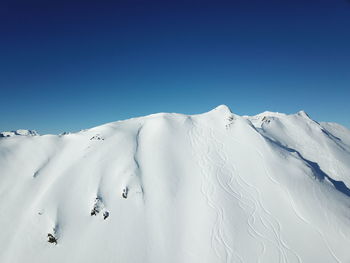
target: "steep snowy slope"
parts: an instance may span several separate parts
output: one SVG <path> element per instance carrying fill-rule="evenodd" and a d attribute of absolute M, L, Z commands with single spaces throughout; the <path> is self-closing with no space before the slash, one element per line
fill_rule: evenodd
<path fill-rule="evenodd" d="M 266 112 L 255 116 L 237 116 L 225 106 L 220 106 L 210 112 L 192 116 L 163 113 L 111 123 L 76 133 L 63 135 L 17 136 L 0 138 L 0 224 L 2 228 L 0 239 L 0 262 L 61 262 L 150 262 L 249 262 L 350 262 L 350 131 L 340 125 L 325 123 L 320 124 L 312 120 L 303 111 L 293 115 Z"/>

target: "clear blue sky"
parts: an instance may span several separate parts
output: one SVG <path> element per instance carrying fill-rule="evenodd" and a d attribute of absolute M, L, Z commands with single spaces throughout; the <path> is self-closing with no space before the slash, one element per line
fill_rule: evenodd
<path fill-rule="evenodd" d="M 21 128 L 35 129 L 41 133 L 57 133 L 82 129 L 117 120 L 159 112 L 199 113 L 207 111 L 220 104 L 227 104 L 236 114 L 256 114 L 266 110 L 290 113 L 303 109 L 313 118 L 319 121 L 334 121 L 350 127 L 350 0 L 300 0 L 271 1 L 252 0 L 208 1 L 204 0 L 148 1 L 127 0 L 119 1 L 34 1 L 3 0 L 0 4 L 0 130 L 11 130 Z"/>

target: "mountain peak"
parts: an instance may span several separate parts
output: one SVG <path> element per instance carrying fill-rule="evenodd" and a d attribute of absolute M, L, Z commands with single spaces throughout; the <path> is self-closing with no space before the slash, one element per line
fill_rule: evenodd
<path fill-rule="evenodd" d="M 301 110 L 295 114 L 297 114 L 297 115 L 302 117 L 309 118 L 310 119 L 309 115 L 303 110 Z"/>
<path fill-rule="evenodd" d="M 232 114 L 232 112 L 230 108 L 226 105 L 222 104 L 223 105 L 220 105 L 216 107 L 212 110 L 211 110 L 212 112 L 216 111 L 224 114 Z"/>

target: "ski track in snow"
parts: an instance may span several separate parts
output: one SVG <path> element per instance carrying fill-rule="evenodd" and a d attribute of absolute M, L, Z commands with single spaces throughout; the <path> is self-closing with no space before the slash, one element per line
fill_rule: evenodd
<path fill-rule="evenodd" d="M 341 263 L 341 262 L 337 257 L 327 241 L 327 240 L 323 232 L 308 220 L 300 214 L 297 210 L 296 205 L 290 192 L 285 186 L 274 179 L 270 174 L 266 166 L 263 155 L 256 147 L 252 146 L 251 146 L 259 155 L 261 159 L 264 166 L 265 173 L 272 182 L 277 185 L 286 192 L 290 201 L 291 205 L 292 208 L 297 217 L 303 222 L 308 225 L 313 229 L 320 235 L 326 246 L 329 252 L 334 259 L 336 263 Z M 301 262 L 301 258 L 294 251 L 294 254 L 298 257 L 298 261 Z M 235 140 L 237 143 L 241 143 L 239 141 Z M 316 200 L 316 195 L 315 198 Z"/>
<path fill-rule="evenodd" d="M 212 171 L 214 167 L 209 167 L 209 164 L 212 163 L 208 158 L 211 150 L 207 145 L 205 155 L 199 155 L 195 153 L 195 149 L 193 152 L 199 159 L 198 164 L 201 169 L 203 177 L 201 188 L 201 193 L 205 196 L 207 203 L 215 212 L 215 220 L 214 225 L 211 232 L 211 245 L 217 257 L 223 262 L 232 262 L 231 258 L 235 252 L 233 248 L 228 244 L 224 237 L 223 222 L 225 217 L 224 210 L 214 199 L 213 196 L 216 190 L 213 183 L 207 170 Z M 193 125 L 191 130 L 189 131 L 189 135 L 193 149 L 206 145 L 204 139 L 203 132 L 195 122 L 191 120 Z M 220 248 L 224 249 L 224 255 L 223 257 L 219 250 Z M 235 256 L 241 261 L 239 262 L 243 262 L 239 255 Z"/>
<path fill-rule="evenodd" d="M 286 251 L 289 251 L 296 256 L 298 262 L 300 263 L 301 261 L 297 254 L 288 247 L 283 240 L 280 233 L 281 229 L 281 226 L 278 220 L 267 210 L 263 204 L 261 197 L 261 192 L 254 186 L 250 184 L 240 176 L 236 168 L 233 169 L 237 175 L 238 179 L 237 184 L 249 195 L 254 206 L 254 211 L 251 217 L 252 222 L 251 220 L 248 224 L 253 232 L 258 236 L 264 240 L 269 242 L 274 245 L 279 252 L 279 262 L 288 262 Z M 224 144 L 217 139 L 214 135 L 214 131 L 211 129 L 211 137 L 216 143 L 219 147 L 217 154 L 224 164 L 228 164 L 227 160 L 228 158 L 224 154 Z M 267 232 L 275 238 L 273 239 L 269 238 L 265 235 L 254 228 L 255 218 L 254 216 L 258 209 L 259 211 L 258 215 L 261 223 L 265 228 Z M 266 248 L 266 246 L 263 242 L 263 254 Z M 219 178 L 218 181 L 224 190 L 226 188 L 221 184 Z M 253 190 L 253 194 L 251 194 L 249 189 Z M 241 184 L 242 183 L 245 184 L 245 187 Z M 260 257 L 257 261 L 260 262 Z M 239 184 L 238 181 L 241 181 Z"/>
<path fill-rule="evenodd" d="M 327 248 L 332 257 L 334 258 L 335 262 L 340 263 L 342 262 L 338 259 L 333 250 L 330 246 L 323 232 L 317 227 L 299 213 L 296 208 L 296 205 L 291 194 L 289 190 L 285 188 L 282 184 L 273 179 L 269 172 L 268 172 L 267 168 L 264 163 L 264 168 L 269 177 L 271 181 L 277 184 L 282 188 L 280 189 L 285 189 L 285 193 L 286 191 L 288 195 L 293 209 L 295 213 L 302 221 L 308 225 L 318 233 L 319 233 Z M 261 152 L 256 149 L 256 150 L 259 154 L 261 159 L 263 160 L 263 156 Z M 315 200 L 317 200 L 317 198 L 315 195 Z M 313 190 L 314 192 L 314 187 L 316 186 L 313 186 Z"/>
<path fill-rule="evenodd" d="M 232 175 L 230 171 L 224 167 L 228 166 L 227 156 L 222 155 L 224 145 L 214 136 L 214 132 L 210 129 L 208 134 L 204 134 L 204 131 L 192 119 L 193 127 L 190 132 L 191 143 L 195 147 L 196 145 L 207 145 L 206 154 L 199 157 L 199 163 L 204 177 L 202 184 L 202 192 L 206 198 L 208 205 L 216 212 L 216 217 L 212 232 L 212 246 L 217 256 L 224 262 L 244 262 L 243 259 L 233 247 L 229 244 L 224 235 L 225 231 L 224 227 L 225 215 L 225 211 L 215 199 L 214 193 L 220 190 L 215 187 L 217 184 L 221 189 L 232 197 L 237 200 L 239 206 L 248 215 L 248 233 L 256 240 L 261 240 L 262 251 L 258 258 L 258 262 L 261 262 L 261 257 L 266 251 L 267 243 L 272 244 L 278 251 L 280 263 L 284 263 L 288 262 L 287 251 L 296 256 L 294 262 L 301 262 L 300 256 L 285 244 L 280 234 L 281 226 L 277 219 L 265 208 L 261 199 L 261 193 L 257 188 L 250 184 L 240 176 L 236 168 L 233 167 L 236 176 Z M 224 184 L 222 176 L 226 171 L 231 175 L 228 183 Z M 217 182 L 213 182 L 213 180 L 206 171 L 212 171 Z M 264 232 L 258 229 L 253 225 L 260 223 L 264 228 Z M 235 180 L 237 188 L 242 192 L 238 193 L 233 189 L 232 184 Z M 225 249 L 224 257 L 219 253 L 220 248 Z M 253 208 L 253 212 L 249 213 L 245 207 Z M 212 160 L 211 156 L 219 157 L 219 161 Z M 214 144 L 220 147 L 216 149 L 209 146 Z M 214 163 L 218 163 L 221 165 L 215 166 Z M 236 261 L 232 261 L 234 257 Z M 209 169 L 209 164 L 212 165 Z M 266 231 L 268 235 L 264 234 Z"/>
<path fill-rule="evenodd" d="M 339 263 L 342 261 L 340 261 L 331 247 L 324 234 L 319 228 L 314 227 L 321 236 L 325 243 L 329 251 L 335 260 L 335 261 Z M 321 203 L 315 192 L 316 192 L 316 187 L 317 186 L 313 185 L 312 190 L 314 197 L 321 210 L 322 211 L 323 211 Z M 329 222 L 329 218 L 328 213 L 325 213 L 325 217 L 326 217 L 328 222 Z"/>

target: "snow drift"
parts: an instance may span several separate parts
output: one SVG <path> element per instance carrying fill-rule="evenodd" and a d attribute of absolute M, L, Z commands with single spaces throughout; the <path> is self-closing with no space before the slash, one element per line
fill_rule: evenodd
<path fill-rule="evenodd" d="M 76 133 L 39 136 L 35 133 L 4 133 L 0 141 L 0 197 L 1 209 L 0 262 L 61 262 L 150 262 L 249 262 L 350 262 L 350 131 L 337 124 L 315 122 L 303 111 L 290 115 L 267 112 L 254 116 L 237 116 L 225 106 L 220 106 L 209 112 L 197 115 L 189 115 L 163 113 L 111 123 Z"/>

